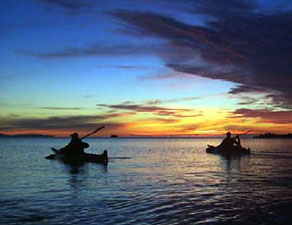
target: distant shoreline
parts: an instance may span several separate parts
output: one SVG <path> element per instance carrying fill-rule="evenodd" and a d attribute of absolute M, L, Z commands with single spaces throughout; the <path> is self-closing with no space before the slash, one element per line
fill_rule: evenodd
<path fill-rule="evenodd" d="M 292 139 L 292 135 L 291 133 L 285 134 L 275 134 L 268 132 L 270 133 L 267 133 L 252 137 L 255 139 L 282 139 L 280 138 L 287 139 Z"/>
<path fill-rule="evenodd" d="M 145 139 L 150 138 L 157 139 L 170 138 L 168 139 L 175 138 L 183 138 L 187 139 L 196 138 L 202 138 L 206 139 L 211 138 L 224 138 L 224 136 L 113 136 L 115 137 L 109 136 L 94 136 L 90 137 L 87 137 L 87 139 L 95 139 L 102 138 L 115 139 L 119 138 L 125 139 L 130 138 Z M 0 132 L 0 138 L 62 138 L 60 139 L 67 138 L 71 138 L 68 136 L 55 136 L 51 135 L 33 134 L 21 134 L 11 135 L 1 134 Z M 253 138 L 251 137 L 246 137 L 249 138 Z"/>
<path fill-rule="evenodd" d="M 50 135 L 34 134 L 21 134 L 11 135 L 1 134 L 0 132 L 0 138 L 3 138 L 1 137 L 6 138 L 55 138 L 55 136 Z"/>
<path fill-rule="evenodd" d="M 214 139 L 223 138 L 226 136 L 219 135 L 217 136 L 117 136 L 120 140 L 120 138 L 125 139 L 131 138 L 144 139 L 152 138 L 153 139 L 162 139 L 166 138 L 170 139 L 174 138 L 189 139 L 193 139 L 191 138 L 197 139 L 201 138 L 202 139 Z M 280 134 L 264 133 L 266 134 L 250 135 L 246 135 L 239 138 L 244 139 L 279 139 L 283 138 L 284 139 L 292 139 L 292 135 L 291 133 L 285 134 Z M 68 138 L 70 137 L 62 136 L 47 135 L 41 134 L 19 134 L 11 135 L 0 133 L 0 138 L 61 138 L 59 139 Z M 96 139 L 100 138 L 104 139 L 107 138 L 112 139 L 116 139 L 116 137 L 108 136 L 92 136 L 94 137 L 89 137 L 86 139 Z"/>

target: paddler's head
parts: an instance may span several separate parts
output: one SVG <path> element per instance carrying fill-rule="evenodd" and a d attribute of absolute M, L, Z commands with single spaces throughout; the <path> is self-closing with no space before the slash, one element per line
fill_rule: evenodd
<path fill-rule="evenodd" d="M 232 136 L 231 135 L 231 132 L 227 132 L 226 135 L 228 137 Z"/>
<path fill-rule="evenodd" d="M 78 133 L 74 132 L 76 133 L 74 133 L 70 135 L 72 138 L 73 139 L 78 138 Z"/>

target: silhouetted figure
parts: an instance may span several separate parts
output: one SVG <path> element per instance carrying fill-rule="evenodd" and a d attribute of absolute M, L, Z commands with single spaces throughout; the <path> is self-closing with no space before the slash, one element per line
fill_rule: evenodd
<path fill-rule="evenodd" d="M 226 136 L 218 147 L 219 148 L 223 150 L 229 150 L 233 148 L 235 146 L 241 146 L 240 140 L 238 135 L 233 138 L 231 138 L 231 132 L 227 132 L 226 135 Z"/>
<path fill-rule="evenodd" d="M 71 136 L 71 140 L 69 144 L 60 150 L 60 153 L 67 154 L 72 154 L 76 155 L 80 154 L 84 154 L 84 148 L 88 148 L 89 146 L 89 144 L 85 142 L 81 142 L 83 141 L 78 137 L 78 133 L 73 133 L 73 134 L 69 136 Z"/>

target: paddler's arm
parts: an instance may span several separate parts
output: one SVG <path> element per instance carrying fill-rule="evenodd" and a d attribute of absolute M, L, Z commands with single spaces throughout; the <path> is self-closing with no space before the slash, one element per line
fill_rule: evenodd
<path fill-rule="evenodd" d="M 239 146 L 241 145 L 241 141 L 240 140 L 239 135 L 237 135 L 232 139 L 234 139 L 234 143 Z"/>

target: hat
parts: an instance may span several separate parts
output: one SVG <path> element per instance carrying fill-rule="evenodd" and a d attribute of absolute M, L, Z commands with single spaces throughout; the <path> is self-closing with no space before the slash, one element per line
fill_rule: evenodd
<path fill-rule="evenodd" d="M 74 133 L 69 136 L 74 137 L 78 137 L 78 133 L 74 132 L 76 133 Z"/>

